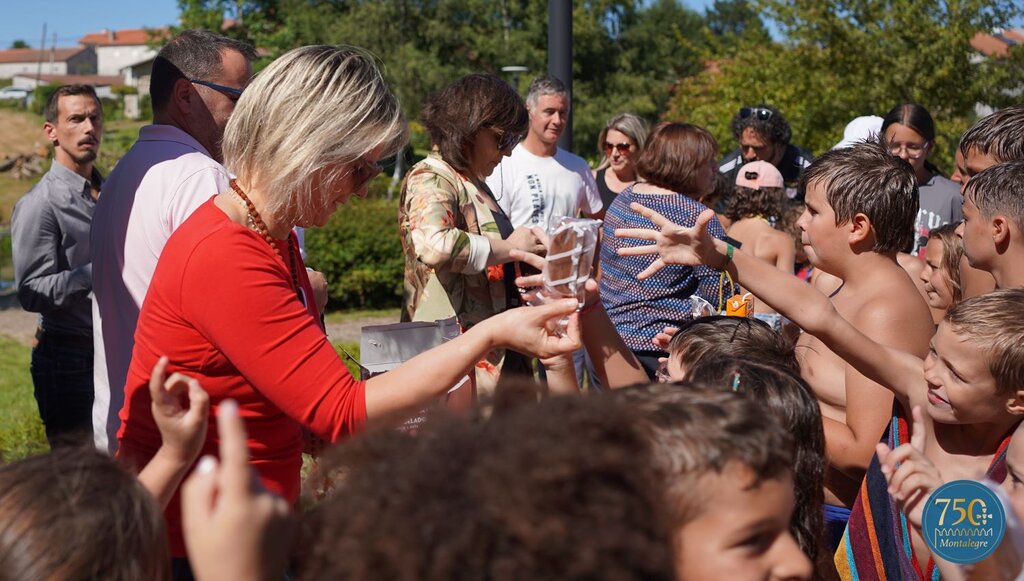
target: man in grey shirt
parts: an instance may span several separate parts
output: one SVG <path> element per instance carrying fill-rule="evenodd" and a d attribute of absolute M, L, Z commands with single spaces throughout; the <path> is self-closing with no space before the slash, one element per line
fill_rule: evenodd
<path fill-rule="evenodd" d="M 19 302 L 26 311 L 41 313 L 30 369 L 34 385 L 34 394 L 50 445 L 73 443 L 91 434 L 91 412 L 93 397 L 93 356 L 91 298 L 90 225 L 103 178 L 93 166 L 102 136 L 102 109 L 93 87 L 85 85 L 66 85 L 57 89 L 46 102 L 44 132 L 54 147 L 54 158 L 50 170 L 15 206 L 11 223 L 13 258 Z"/>

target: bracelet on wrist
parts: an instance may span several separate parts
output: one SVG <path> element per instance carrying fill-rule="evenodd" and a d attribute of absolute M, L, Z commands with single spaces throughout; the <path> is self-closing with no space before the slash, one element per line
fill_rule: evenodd
<path fill-rule="evenodd" d="M 732 244 L 726 243 L 727 248 L 726 253 L 725 261 L 720 270 L 726 270 L 728 266 L 732 261 L 734 254 L 735 248 Z"/>

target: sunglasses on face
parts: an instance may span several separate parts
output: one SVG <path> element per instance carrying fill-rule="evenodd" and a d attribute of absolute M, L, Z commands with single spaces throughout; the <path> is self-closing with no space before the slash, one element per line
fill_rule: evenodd
<path fill-rule="evenodd" d="M 757 107 L 742 107 L 739 111 L 740 118 L 745 119 L 754 116 L 761 121 L 765 121 L 769 119 L 773 116 L 773 111 L 765 108 Z"/>
<path fill-rule="evenodd" d="M 602 145 L 605 155 L 611 155 L 613 151 L 617 151 L 621 155 L 625 155 L 631 152 L 631 144 L 627 143 L 619 143 L 615 144 L 607 142 Z"/>
<path fill-rule="evenodd" d="M 363 160 L 358 160 L 359 165 L 352 170 L 353 182 L 353 192 L 361 191 L 368 183 L 381 172 L 383 168 L 379 164 Z"/>
<path fill-rule="evenodd" d="M 236 102 L 243 94 L 243 89 L 239 89 L 225 86 L 206 81 L 195 79 L 189 79 L 190 83 L 201 85 L 210 88 L 223 94 Z"/>
<path fill-rule="evenodd" d="M 514 148 L 522 139 L 522 135 L 518 133 L 510 131 L 506 131 L 495 128 L 490 128 L 497 135 L 497 148 L 500 150 L 505 150 Z"/>

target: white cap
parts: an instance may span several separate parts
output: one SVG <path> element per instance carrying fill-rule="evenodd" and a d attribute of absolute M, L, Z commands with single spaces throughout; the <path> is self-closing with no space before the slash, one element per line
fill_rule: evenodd
<path fill-rule="evenodd" d="M 844 130 L 843 139 L 831 149 L 838 149 L 850 147 L 854 144 L 868 140 L 870 138 L 879 134 L 884 120 L 878 116 L 862 116 L 854 119 L 846 125 Z"/>

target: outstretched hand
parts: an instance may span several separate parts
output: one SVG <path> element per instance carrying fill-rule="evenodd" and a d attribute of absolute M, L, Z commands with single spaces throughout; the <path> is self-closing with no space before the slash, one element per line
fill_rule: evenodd
<path fill-rule="evenodd" d="M 574 351 L 580 348 L 581 344 L 579 316 L 576 312 L 578 305 L 577 299 L 563 299 L 543 305 L 513 308 L 483 322 L 494 327 L 495 344 L 531 356 L 543 359 Z M 568 317 L 568 324 L 563 333 L 559 333 L 559 320 Z"/>
<path fill-rule="evenodd" d="M 927 438 L 921 407 L 915 405 L 912 411 L 913 420 L 910 443 L 901 445 L 892 451 L 885 443 L 878 444 L 876 448 L 882 471 L 889 485 L 888 491 L 914 527 L 921 530 L 923 509 L 931 493 L 944 483 L 936 466 L 924 454 Z"/>
<path fill-rule="evenodd" d="M 657 254 L 658 258 L 646 269 L 637 275 L 637 279 L 644 280 L 670 264 L 694 266 L 704 264 L 717 268 L 724 267 L 724 259 L 715 249 L 715 240 L 707 231 L 708 224 L 714 216 L 714 210 L 707 209 L 698 216 L 693 227 L 688 228 L 675 224 L 654 210 L 634 202 L 629 205 L 632 210 L 650 220 L 658 229 L 634 228 L 621 228 L 615 230 L 615 237 L 620 238 L 629 238 L 654 242 L 654 244 L 620 247 L 617 252 L 621 256 L 640 256 Z"/>

